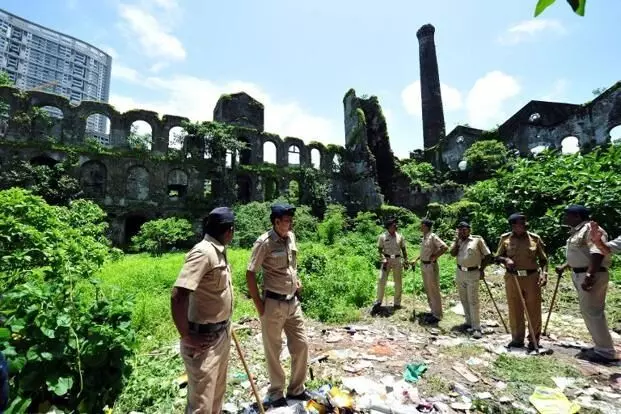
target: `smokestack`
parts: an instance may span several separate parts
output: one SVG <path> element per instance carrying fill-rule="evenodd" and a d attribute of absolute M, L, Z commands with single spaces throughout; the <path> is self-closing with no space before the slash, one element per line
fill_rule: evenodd
<path fill-rule="evenodd" d="M 417 36 L 419 43 L 420 78 L 422 109 L 424 148 L 427 149 L 438 144 L 439 140 L 445 136 L 445 125 L 437 59 L 434 37 L 435 30 L 434 26 L 430 24 L 426 24 L 417 31 Z"/>

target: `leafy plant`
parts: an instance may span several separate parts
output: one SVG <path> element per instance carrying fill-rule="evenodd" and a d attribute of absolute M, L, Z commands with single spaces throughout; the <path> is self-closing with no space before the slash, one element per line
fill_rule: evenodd
<path fill-rule="evenodd" d="M 202 141 L 206 153 L 216 159 L 224 161 L 227 151 L 234 153 L 238 153 L 246 148 L 246 143 L 238 139 L 235 134 L 235 130 L 232 126 L 214 121 L 210 122 L 194 122 L 184 121 L 181 126 L 187 134 L 183 139 L 187 142 L 191 142 L 197 139 Z"/>
<path fill-rule="evenodd" d="M 345 207 L 338 205 L 330 205 L 327 209 L 324 219 L 318 226 L 318 232 L 320 240 L 327 245 L 332 245 L 338 236 L 342 235 L 345 229 L 346 222 L 345 215 Z"/>
<path fill-rule="evenodd" d="M 137 250 L 147 252 L 153 256 L 160 256 L 164 253 L 180 243 L 187 241 L 194 236 L 191 223 L 187 220 L 182 218 L 170 217 L 171 218 L 152 220 L 147 222 L 142 225 L 137 235 L 132 238 L 133 247 Z"/>
<path fill-rule="evenodd" d="M 437 173 L 433 165 L 427 162 L 417 162 L 413 160 L 409 160 L 400 166 L 401 171 L 409 178 L 411 186 L 419 188 L 421 190 L 430 190 L 437 181 Z"/>
<path fill-rule="evenodd" d="M 15 188 L 0 192 L 0 281 L 4 289 L 0 312 L 11 335 L 0 339 L 0 349 L 10 362 L 13 402 L 12 410 L 18 412 L 49 411 L 50 407 L 87 412 L 93 412 L 112 402 L 121 389 L 123 377 L 128 373 L 125 358 L 131 354 L 134 335 L 130 325 L 130 304 L 124 301 L 107 301 L 98 294 L 97 281 L 92 278 L 93 273 L 102 265 L 108 254 L 108 248 L 103 235 L 106 225 L 101 221 L 104 215 L 100 208 L 85 200 L 66 207 L 49 206 L 43 199 L 21 189 Z M 82 300 L 82 290 L 94 291 L 94 300 Z"/>
<path fill-rule="evenodd" d="M 127 139 L 129 147 L 134 150 L 141 151 L 145 152 L 151 150 L 152 140 L 152 133 L 139 133 L 138 128 L 134 123 L 130 128 L 130 133 Z"/>
<path fill-rule="evenodd" d="M 581 16 L 585 15 L 586 0 L 567 0 L 567 2 L 575 13 Z M 535 9 L 534 15 L 535 17 L 539 16 L 542 12 L 550 6 L 555 3 L 556 0 L 538 0 Z"/>
<path fill-rule="evenodd" d="M 464 156 L 468 167 L 474 176 L 488 176 L 493 172 L 504 166 L 507 162 L 509 157 L 507 148 L 502 142 L 495 140 L 482 140 L 476 142 L 465 151 Z"/>

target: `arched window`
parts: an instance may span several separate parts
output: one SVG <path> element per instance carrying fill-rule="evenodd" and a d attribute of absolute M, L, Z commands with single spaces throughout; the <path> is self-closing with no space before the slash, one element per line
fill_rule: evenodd
<path fill-rule="evenodd" d="M 573 136 L 568 136 L 561 141 L 561 150 L 562 154 L 574 154 L 579 152 L 580 150 L 579 140 L 577 137 Z"/>
<path fill-rule="evenodd" d="M 141 200 L 146 200 L 149 196 L 149 183 L 150 185 L 149 173 L 143 166 L 134 166 L 129 169 L 127 175 L 127 186 L 126 191 L 128 199 Z"/>
<path fill-rule="evenodd" d="M 300 163 L 300 148 L 295 145 L 290 145 L 288 149 L 288 165 L 299 165 Z"/>
<path fill-rule="evenodd" d="M 311 161 L 312 167 L 316 169 L 320 169 L 321 165 L 321 155 L 319 150 L 315 148 L 314 147 L 311 151 Z"/>
<path fill-rule="evenodd" d="M 276 147 L 274 143 L 270 141 L 266 141 L 263 145 L 263 162 L 266 163 L 276 164 L 277 162 L 277 151 Z"/>
<path fill-rule="evenodd" d="M 128 143 L 131 148 L 143 151 L 147 151 L 151 150 L 153 137 L 152 136 L 152 128 L 146 121 L 138 120 L 133 122 L 130 129 L 130 133 L 128 137 Z"/>
<path fill-rule="evenodd" d="M 110 120 L 107 116 L 100 114 L 91 114 L 86 120 L 85 132 L 84 136 L 86 141 L 93 141 L 105 146 L 110 145 Z"/>

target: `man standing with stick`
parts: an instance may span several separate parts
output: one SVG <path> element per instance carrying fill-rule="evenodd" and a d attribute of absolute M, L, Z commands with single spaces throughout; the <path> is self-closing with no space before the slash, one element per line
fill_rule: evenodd
<path fill-rule="evenodd" d="M 479 280 L 484 277 L 484 269 L 491 260 L 491 253 L 483 238 L 479 236 L 471 235 L 470 224 L 466 222 L 460 222 L 457 231 L 457 237 L 450 249 L 451 255 L 455 257 L 457 262 L 456 281 L 461 302 L 464 309 L 466 322 L 462 327 L 464 330 L 472 330 L 472 338 L 477 339 L 482 338 L 480 319 L 479 296 Z"/>
<path fill-rule="evenodd" d="M 173 321 L 181 337 L 180 352 L 183 358 L 188 378 L 187 413 L 198 414 L 220 413 L 226 388 L 227 372 L 231 340 L 230 320 L 233 307 L 233 293 L 230 268 L 226 254 L 226 246 L 232 241 L 234 233 L 234 214 L 230 208 L 220 207 L 211 211 L 207 219 L 204 239 L 193 247 L 185 258 L 185 262 L 172 290 L 171 305 Z"/>
<path fill-rule="evenodd" d="M 424 289 L 427 296 L 429 306 L 431 311 L 431 315 L 428 321 L 430 323 L 438 323 L 442 318 L 443 314 L 440 290 L 440 283 L 439 266 L 436 260 L 448 250 L 448 246 L 432 231 L 433 221 L 424 218 L 421 222 L 421 230 L 423 234 L 420 253 L 421 269 Z"/>
<path fill-rule="evenodd" d="M 505 278 L 505 284 L 509 314 L 509 321 L 512 339 L 508 346 L 510 348 L 520 348 L 524 347 L 525 329 L 524 315 L 526 312 L 530 339 L 528 345 L 529 351 L 538 350 L 541 331 L 541 287 L 547 283 L 547 269 L 548 263 L 547 256 L 544 250 L 544 243 L 538 235 L 527 231 L 526 216 L 520 213 L 510 215 L 508 219 L 512 231 L 501 236 L 497 253 L 497 261 L 504 264 L 506 269 Z"/>
<path fill-rule="evenodd" d="M 609 279 L 608 269 L 611 263 L 611 256 L 605 256 L 603 251 L 599 249 L 591 239 L 591 226 L 588 209 L 581 205 L 571 205 L 565 209 L 565 223 L 571 227 L 571 234 L 567 241 L 566 253 L 567 257 L 567 262 L 556 269 L 559 276 L 570 267 L 572 271 L 572 280 L 577 291 L 582 315 L 587 328 L 596 347 L 582 351 L 578 357 L 599 363 L 617 362 L 618 358 L 608 326 L 605 311 L 605 302 Z M 607 240 L 607 233 L 599 227 L 593 233 L 605 244 Z"/>

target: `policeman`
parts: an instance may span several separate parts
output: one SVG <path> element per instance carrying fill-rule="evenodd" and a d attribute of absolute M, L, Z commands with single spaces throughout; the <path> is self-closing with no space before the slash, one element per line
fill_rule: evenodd
<path fill-rule="evenodd" d="M 231 271 L 226 254 L 226 246 L 232 241 L 234 233 L 234 215 L 231 209 L 223 206 L 211 211 L 207 218 L 204 238 L 191 249 L 185 257 L 185 261 L 172 290 L 171 306 L 173 320 L 181 338 L 181 354 L 183 358 L 188 378 L 187 413 L 220 413 L 225 392 L 231 337 L 230 326 L 233 304 L 233 293 L 231 279 Z"/>
<path fill-rule="evenodd" d="M 427 297 L 432 316 L 428 322 L 435 323 L 441 320 L 443 315 L 440 291 L 439 266 L 436 260 L 448 250 L 448 246 L 436 234 L 432 232 L 433 222 L 428 219 L 422 219 L 421 224 L 422 238 L 420 255 L 423 284 Z"/>
<path fill-rule="evenodd" d="M 302 286 L 297 274 L 297 248 L 294 234 L 291 230 L 295 211 L 295 207 L 285 204 L 276 204 L 271 207 L 271 221 L 273 228 L 259 237 L 254 245 L 246 274 L 248 289 L 261 320 L 263 342 L 270 384 L 267 393 L 267 403 L 273 407 L 283 407 L 288 404 L 284 396 L 285 374 L 280 362 L 283 329 L 287 339 L 287 345 L 291 358 L 291 376 L 287 390 L 286 398 L 308 401 L 311 397 L 304 387 L 308 357 L 308 344 L 301 307 L 297 295 Z M 261 269 L 263 270 L 263 296 L 260 296 L 255 274 Z"/>
<path fill-rule="evenodd" d="M 484 270 L 491 260 L 491 253 L 483 238 L 475 235 L 471 235 L 470 223 L 463 221 L 458 224 L 457 232 L 457 236 L 450 249 L 451 255 L 455 257 L 457 262 L 456 281 L 460 298 L 465 314 L 466 323 L 461 328 L 471 330 L 473 339 L 478 339 L 482 338 L 480 319 L 479 298 L 479 282 L 480 278 L 484 277 Z"/>
<path fill-rule="evenodd" d="M 579 358 L 587 359 L 593 362 L 604 363 L 614 362 L 618 359 L 608 327 L 605 311 L 605 302 L 609 279 L 608 269 L 611 263 L 611 257 L 605 255 L 593 242 L 590 233 L 589 212 L 583 205 L 570 205 L 565 210 L 564 222 L 571 227 L 566 247 L 566 263 L 557 267 L 556 271 L 560 277 L 566 269 L 571 268 L 573 282 L 578 294 L 581 313 L 594 343 L 596 347 L 581 351 Z M 601 227 L 594 233 L 599 233 L 602 242 L 606 244 L 608 235 Z"/>
<path fill-rule="evenodd" d="M 395 288 L 394 305 L 395 310 L 401 309 L 402 283 L 402 258 L 407 265 L 407 253 L 405 240 L 397 231 L 397 222 L 396 218 L 390 218 L 385 221 L 386 231 L 379 236 L 377 245 L 381 263 L 380 274 L 377 291 L 377 298 L 374 304 L 371 312 L 376 313 L 379 309 L 382 303 L 386 284 L 389 273 L 392 269 Z"/>
<path fill-rule="evenodd" d="M 526 216 L 520 213 L 513 213 L 508 219 L 512 231 L 501 235 L 496 255 L 498 262 L 505 264 L 505 286 L 509 311 L 509 321 L 513 340 L 508 344 L 508 348 L 520 348 L 524 347 L 525 327 L 524 311 L 526 311 L 530 321 L 528 350 L 535 350 L 535 344 L 532 339 L 534 336 L 538 348 L 541 331 L 541 287 L 545 286 L 547 282 L 548 262 L 544 243 L 538 235 L 527 231 Z M 526 304 L 526 309 L 524 309 L 520 295 L 520 290 Z"/>

